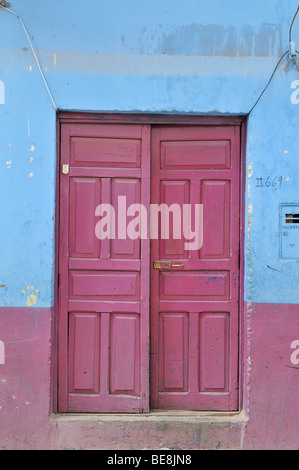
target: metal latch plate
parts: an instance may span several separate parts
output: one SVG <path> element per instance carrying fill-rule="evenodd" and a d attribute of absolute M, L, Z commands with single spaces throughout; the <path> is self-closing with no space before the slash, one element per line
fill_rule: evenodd
<path fill-rule="evenodd" d="M 172 264 L 171 261 L 154 261 L 154 268 L 157 269 L 171 269 Z"/>
<path fill-rule="evenodd" d="M 69 165 L 67 164 L 63 164 L 62 167 L 62 172 L 65 176 L 66 175 L 69 173 Z"/>

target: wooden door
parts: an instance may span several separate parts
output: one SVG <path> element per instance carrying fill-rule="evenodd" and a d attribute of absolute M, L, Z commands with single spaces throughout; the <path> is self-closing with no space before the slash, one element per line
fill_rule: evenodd
<path fill-rule="evenodd" d="M 169 207 L 173 204 L 178 204 L 183 212 L 183 204 L 201 204 L 203 211 L 203 243 L 200 249 L 186 250 L 186 238 L 176 239 L 171 231 L 169 240 L 161 240 L 161 220 L 159 238 L 151 240 L 151 406 L 155 409 L 210 410 L 236 410 L 238 406 L 238 321 L 239 279 L 239 163 L 240 159 L 239 136 L 239 127 L 157 126 L 152 129 L 152 144 L 151 203 L 160 205 L 164 203 Z M 158 269 L 154 268 L 155 261 Z"/>
<path fill-rule="evenodd" d="M 72 124 L 63 123 L 61 131 L 59 264 L 59 384 L 58 411 L 89 412 L 140 412 L 148 410 L 149 396 L 148 358 L 149 354 L 148 328 L 149 320 L 149 239 L 131 239 L 126 236 L 126 227 L 118 227 L 118 197 L 125 197 L 128 205 L 139 203 L 149 207 L 149 156 L 150 128 L 146 125 Z M 109 204 L 115 208 L 115 230 L 125 234 L 113 239 L 108 237 L 101 240 L 95 236 L 96 223 L 100 218 L 95 216 L 99 204 Z"/>
<path fill-rule="evenodd" d="M 150 409 L 233 410 L 238 409 L 238 324 L 239 262 L 239 126 L 180 126 L 91 122 L 61 123 L 59 254 L 58 399 L 58 412 L 146 412 Z M 186 238 L 176 239 L 170 225 L 170 239 L 161 239 L 161 223 L 157 239 L 149 240 L 150 204 L 190 205 L 191 213 L 195 204 L 203 205 L 203 245 L 197 249 L 186 249 Z M 147 237 L 133 239 L 126 234 L 126 227 L 119 224 L 119 214 L 133 203 L 139 203 L 146 208 Z M 115 207 L 115 238 L 100 239 L 94 235 L 100 217 L 97 209 L 101 203 Z M 126 196 L 126 208 L 118 210 L 118 200 Z M 148 301 L 151 290 L 151 307 Z"/>

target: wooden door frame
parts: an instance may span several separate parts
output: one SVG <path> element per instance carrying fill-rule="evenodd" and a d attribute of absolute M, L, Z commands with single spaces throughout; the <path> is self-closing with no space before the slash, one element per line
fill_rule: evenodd
<path fill-rule="evenodd" d="M 76 112 L 61 111 L 57 113 L 56 134 L 56 151 L 57 155 L 56 162 L 55 217 L 55 258 L 54 281 L 54 302 L 51 337 L 51 379 L 50 388 L 51 392 L 50 411 L 54 413 L 58 413 L 58 377 L 59 341 L 58 334 L 59 312 L 59 300 L 58 296 L 59 290 L 59 228 L 60 212 L 59 208 L 60 196 L 61 128 L 62 123 L 87 123 L 92 124 L 99 123 L 164 125 L 209 126 L 240 126 L 240 256 L 239 303 L 239 350 L 238 354 L 239 364 L 238 368 L 239 374 L 239 411 L 243 409 L 244 395 L 244 373 L 246 350 L 246 314 L 244 306 L 244 269 L 245 225 L 246 221 L 245 210 L 246 168 L 246 138 L 247 116 L 208 116 L 204 115 L 160 114 L 100 113 Z"/>

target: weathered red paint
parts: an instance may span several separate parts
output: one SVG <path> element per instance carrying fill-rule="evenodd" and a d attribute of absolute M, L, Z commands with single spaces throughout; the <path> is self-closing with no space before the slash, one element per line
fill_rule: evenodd
<path fill-rule="evenodd" d="M 182 125 L 186 126 L 203 125 L 238 126 L 244 121 L 245 117 L 233 116 L 207 116 L 203 115 L 199 116 L 194 115 L 174 114 L 169 115 L 169 113 L 161 114 L 142 114 L 108 113 L 110 114 L 94 113 L 61 111 L 59 114 L 59 121 L 65 123 L 71 123 L 82 122 L 94 124 L 96 123 L 133 124 L 170 125 Z"/>
<path fill-rule="evenodd" d="M 183 204 L 203 204 L 203 245 L 201 249 L 186 251 L 184 247 L 185 239 L 153 240 L 151 246 L 152 267 L 155 260 L 169 260 L 176 266 L 171 269 L 161 270 L 152 269 L 151 288 L 151 361 L 152 367 L 151 388 L 153 408 L 201 410 L 238 410 L 238 365 L 239 267 L 239 195 L 240 139 L 239 127 L 201 126 L 186 127 L 168 126 L 152 128 L 152 204 L 178 204 L 183 212 Z"/>

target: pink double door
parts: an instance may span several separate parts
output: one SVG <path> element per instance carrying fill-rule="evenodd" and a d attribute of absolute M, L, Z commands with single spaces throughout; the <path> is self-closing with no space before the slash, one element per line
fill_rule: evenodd
<path fill-rule="evenodd" d="M 98 123 L 93 121 L 65 122 L 61 123 L 58 324 L 58 410 L 62 412 L 147 412 L 151 409 L 212 410 L 238 410 L 239 225 L 240 126 L 179 126 L 140 124 Z M 160 216 L 157 239 L 150 236 L 150 204 L 176 205 L 183 211 L 185 205 L 201 204 L 203 211 L 203 243 L 201 248 L 189 249 L 184 235 L 176 239 L 170 222 L 169 238 L 161 238 L 161 228 L 165 221 Z M 114 237 L 97 238 L 95 230 L 101 216 L 97 208 L 101 203 L 113 206 Z M 133 204 L 141 204 L 145 209 L 141 238 L 127 235 L 127 226 L 137 216 L 126 209 Z M 126 200 L 126 207 L 118 204 Z"/>

